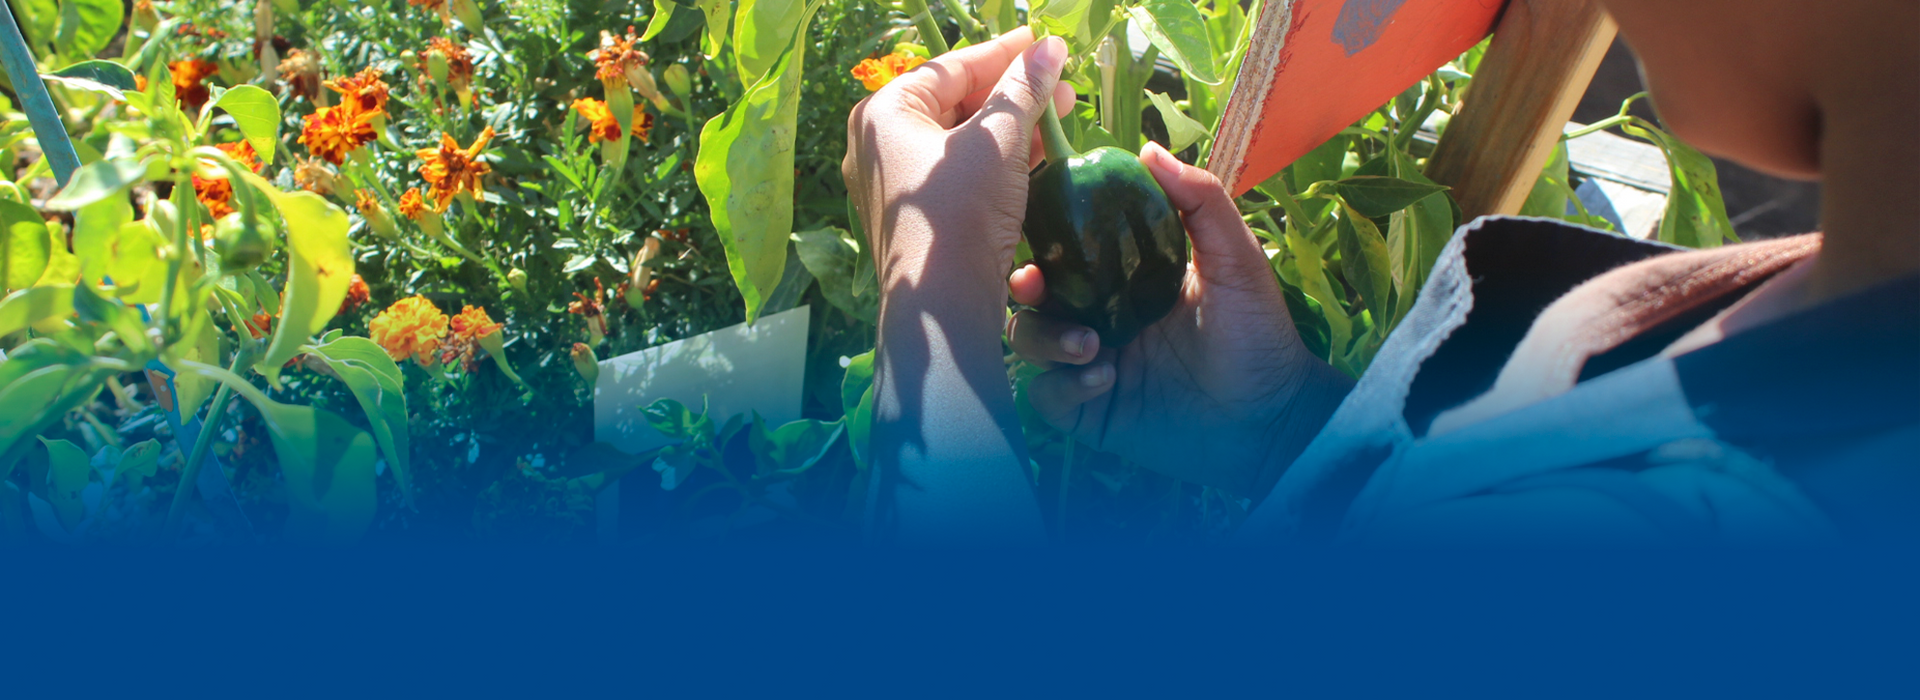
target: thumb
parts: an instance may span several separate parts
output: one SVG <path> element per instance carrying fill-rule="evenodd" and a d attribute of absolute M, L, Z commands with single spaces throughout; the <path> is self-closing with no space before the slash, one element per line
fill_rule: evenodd
<path fill-rule="evenodd" d="M 1140 158 L 1166 194 L 1170 203 L 1180 214 L 1194 249 L 1195 267 L 1204 274 L 1213 271 L 1236 268 L 1242 264 L 1264 268 L 1268 262 L 1258 240 L 1247 226 L 1231 197 L 1217 177 L 1205 170 L 1181 162 L 1157 143 L 1149 141 L 1141 151 Z"/>
<path fill-rule="evenodd" d="M 979 110 L 969 121 L 968 126 L 984 129 L 992 134 L 1004 157 L 1018 160 L 1023 170 L 1028 164 L 1033 131 L 1045 108 L 1054 98 L 1055 87 L 1067 57 L 1067 46 L 1060 37 L 1049 36 L 1033 44 L 1008 66 Z"/>

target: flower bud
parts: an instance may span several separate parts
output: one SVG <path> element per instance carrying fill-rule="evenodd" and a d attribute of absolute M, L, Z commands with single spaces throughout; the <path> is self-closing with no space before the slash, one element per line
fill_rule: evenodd
<path fill-rule="evenodd" d="M 399 240 L 399 234 L 395 223 L 378 200 L 370 190 L 358 190 L 356 207 L 366 221 L 370 230 L 383 238 L 393 241 Z"/>
<path fill-rule="evenodd" d="M 228 272 L 243 271 L 257 266 L 267 259 L 272 247 L 256 222 L 244 213 L 235 213 L 216 222 L 214 234 L 214 249 L 220 256 L 222 270 Z"/>
<path fill-rule="evenodd" d="M 509 270 L 506 277 L 508 283 L 512 289 L 522 294 L 527 294 L 527 274 L 523 269 L 515 267 Z"/>
<path fill-rule="evenodd" d="M 447 83 L 450 72 L 448 57 L 442 51 L 432 50 L 427 55 L 428 74 L 438 83 Z"/>
<path fill-rule="evenodd" d="M 584 343 L 574 343 L 571 350 L 571 356 L 575 369 L 591 388 L 596 382 L 599 374 L 597 357 L 591 347 Z"/>
<path fill-rule="evenodd" d="M 663 78 L 671 92 L 683 100 L 690 100 L 691 86 L 690 75 L 685 66 L 677 63 L 667 67 L 664 71 Z"/>
<path fill-rule="evenodd" d="M 635 310 L 639 310 L 646 297 L 646 292 L 651 281 L 651 269 L 647 266 L 651 261 L 659 256 L 661 242 L 659 238 L 650 236 L 645 241 L 642 247 L 634 256 L 631 263 L 627 288 L 624 298 L 628 305 Z"/>
<path fill-rule="evenodd" d="M 480 10 L 474 0 L 450 0 L 450 5 L 454 14 L 466 26 L 468 30 L 476 34 L 483 34 L 484 21 Z"/>

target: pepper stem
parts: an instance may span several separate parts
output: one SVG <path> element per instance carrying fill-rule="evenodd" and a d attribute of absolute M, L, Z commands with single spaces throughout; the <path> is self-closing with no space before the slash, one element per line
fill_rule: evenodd
<path fill-rule="evenodd" d="M 1062 162 L 1079 154 L 1070 144 L 1062 126 L 1053 100 L 1048 99 L 1039 125 L 1042 143 L 1047 162 Z"/>

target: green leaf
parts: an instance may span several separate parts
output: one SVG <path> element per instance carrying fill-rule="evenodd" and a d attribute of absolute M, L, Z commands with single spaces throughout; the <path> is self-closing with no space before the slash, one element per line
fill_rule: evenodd
<path fill-rule="evenodd" d="M 1390 332 L 1406 314 L 1416 300 L 1440 252 L 1451 239 L 1456 228 L 1455 207 L 1450 194 L 1438 193 L 1421 200 L 1393 215 L 1389 226 L 1388 247 L 1391 254 L 1394 279 L 1399 295 L 1393 314 L 1387 321 L 1386 331 Z M 1390 165 L 1395 176 L 1418 183 L 1432 184 L 1407 154 L 1396 150 L 1391 153 L 1393 160 Z"/>
<path fill-rule="evenodd" d="M 63 319 L 73 314 L 73 285 L 50 285 L 33 287 L 13 292 L 0 302 L 0 338 L 30 327 L 40 327 L 44 322 Z"/>
<path fill-rule="evenodd" d="M 1341 296 L 1335 294 L 1332 282 L 1325 271 L 1325 256 L 1322 250 L 1300 233 L 1297 227 L 1288 227 L 1285 237 L 1285 242 L 1300 275 L 1300 285 L 1303 292 L 1321 306 L 1331 334 L 1331 347 L 1336 349 L 1332 354 L 1337 356 L 1351 338 L 1351 322 L 1345 311 Z"/>
<path fill-rule="evenodd" d="M 46 483 L 41 485 L 61 525 L 70 533 L 85 519 L 86 509 L 80 493 L 89 483 L 92 472 L 91 459 L 81 448 L 67 440 L 50 440 L 40 436 L 40 441 L 49 454 L 49 468 L 46 474 Z"/>
<path fill-rule="evenodd" d="M 671 0 L 653 0 L 653 12 L 648 25 L 641 37 L 641 42 L 650 41 L 657 36 L 667 27 L 678 7 L 678 3 Z"/>
<path fill-rule="evenodd" d="M 1088 24 L 1088 14 L 1092 0 L 1049 0 L 1033 7 L 1029 15 L 1029 22 L 1038 26 L 1044 33 L 1036 32 L 1036 36 L 1053 35 L 1059 36 L 1077 44 L 1083 43 L 1077 40 L 1097 41 L 1099 37 L 1080 37 L 1081 29 Z"/>
<path fill-rule="evenodd" d="M 1667 204 L 1658 232 L 1659 241 L 1698 248 L 1716 247 L 1727 241 L 1739 241 L 1726 212 L 1724 200 L 1717 179 L 1717 170 L 1710 158 L 1668 133 L 1650 126 L 1623 125 L 1625 133 L 1654 141 L 1665 153 L 1669 164 L 1671 183 Z"/>
<path fill-rule="evenodd" d="M 740 0 L 734 24 L 733 39 L 739 73 L 742 84 L 751 85 L 757 82 L 776 62 L 794 34 L 805 13 L 807 3 L 803 0 Z"/>
<path fill-rule="evenodd" d="M 233 118 L 236 127 L 257 153 L 262 163 L 269 164 L 273 162 L 281 117 L 281 112 L 276 98 L 264 89 L 251 85 L 240 85 L 226 91 L 209 104 L 209 108 L 216 107 L 223 109 Z"/>
<path fill-rule="evenodd" d="M 1221 83 L 1213 50 L 1204 18 L 1191 0 L 1147 0 L 1140 5 L 1129 8 L 1128 13 L 1152 44 L 1172 60 L 1188 77 L 1208 85 L 1216 85 Z"/>
<path fill-rule="evenodd" d="M 109 276 L 108 267 L 114 259 L 114 247 L 118 240 L 122 226 L 131 224 L 133 215 L 132 205 L 126 196 L 106 197 L 79 209 L 75 214 L 75 224 L 72 234 L 73 250 L 80 260 L 82 280 L 90 284 L 99 285 L 104 277 Z M 116 286 L 121 282 L 115 277 Z M 154 252 L 148 249 L 149 256 Z"/>
<path fill-rule="evenodd" d="M 1331 332 L 1324 309 L 1318 302 L 1304 294 L 1298 287 L 1284 281 L 1281 285 L 1290 316 L 1305 346 L 1311 354 L 1324 360 L 1330 357 L 1330 348 L 1332 347 Z"/>
<path fill-rule="evenodd" d="M 1446 191 L 1447 187 L 1430 183 L 1422 183 L 1386 176 L 1356 176 L 1335 182 L 1334 190 L 1347 205 L 1366 218 L 1384 217 L 1439 192 Z M 1383 161 L 1380 167 L 1384 169 L 1390 165 Z M 1375 162 L 1386 160 L 1382 157 Z"/>
<path fill-rule="evenodd" d="M 28 40 L 33 43 L 36 55 L 52 45 L 56 34 L 60 17 L 60 9 L 57 0 L 21 0 L 10 3 L 23 20 L 21 24 Z"/>
<path fill-rule="evenodd" d="M 709 121 L 702 130 L 695 172 L 696 182 L 708 202 L 714 224 L 725 248 L 729 269 L 744 298 L 747 321 L 756 320 L 769 293 L 779 284 L 786 268 L 786 251 L 793 216 L 794 152 L 804 53 L 805 28 L 822 0 L 813 0 L 774 67 L 723 113 Z"/>
<path fill-rule="evenodd" d="M 1356 288 L 1368 309 L 1373 311 L 1375 317 L 1385 318 L 1391 311 L 1387 305 L 1392 293 L 1391 266 L 1385 240 L 1373 222 L 1350 206 L 1346 206 L 1338 220 L 1338 242 L 1342 258 L 1342 271 L 1348 284 Z"/>
<path fill-rule="evenodd" d="M 853 357 L 846 369 L 841 389 L 843 407 L 849 440 L 857 464 L 864 467 L 870 459 L 869 449 L 874 405 L 873 381 L 875 352 L 869 351 Z"/>
<path fill-rule="evenodd" d="M 860 296 L 859 281 L 863 264 L 870 278 L 872 265 L 870 256 L 864 255 L 846 232 L 837 228 L 829 227 L 794 234 L 795 247 L 801 261 L 818 282 L 821 291 L 833 305 L 854 317 L 873 325 L 877 319 L 878 295 Z"/>
<path fill-rule="evenodd" d="M 0 479 L 4 479 L 30 442 L 24 441 L 27 436 L 37 436 L 43 429 L 64 418 L 67 412 L 93 397 L 103 384 L 101 376 L 71 362 L 85 362 L 84 358 L 66 361 L 54 358 L 0 387 Z M 1 366 L 11 365 L 20 359 L 8 359 Z"/>
<path fill-rule="evenodd" d="M 706 29 L 702 44 L 705 57 L 710 60 L 718 57 L 725 45 L 732 13 L 730 0 L 698 0 L 695 4 L 705 15 Z M 813 11 L 809 10 L 806 15 L 811 16 Z"/>
<path fill-rule="evenodd" d="M 399 367 L 378 345 L 363 337 L 339 336 L 321 344 L 304 347 L 303 351 L 323 362 L 351 391 L 367 416 L 373 435 L 389 465 L 393 468 L 396 482 L 404 497 L 409 499 L 412 491 L 409 461 L 409 434 L 403 375 Z"/>
<path fill-rule="evenodd" d="M 51 241 L 45 221 L 38 211 L 27 205 L 0 197 L 0 291 L 25 289 L 34 285 L 46 270 L 51 254 Z"/>
<path fill-rule="evenodd" d="M 373 521 L 376 505 L 374 464 L 377 450 L 370 436 L 336 414 L 318 408 L 277 403 L 242 378 L 217 367 L 191 362 L 180 362 L 181 374 L 197 374 L 223 383 L 255 406 L 265 423 L 281 469 L 290 508 L 285 532 L 290 541 L 324 544 L 347 544 L 361 536 Z"/>
<path fill-rule="evenodd" d="M 1549 161 L 1541 172 L 1520 211 L 1520 215 L 1562 219 L 1566 218 L 1568 205 L 1567 184 L 1569 169 L 1567 145 L 1565 141 L 1559 141 L 1556 146 Z"/>
<path fill-rule="evenodd" d="M 90 59 L 108 44 L 119 29 L 124 18 L 124 8 L 119 0 L 62 0 L 59 17 L 59 24 L 54 40 L 56 52 L 69 59 Z"/>
<path fill-rule="evenodd" d="M 346 213 L 320 196 L 309 192 L 282 193 L 257 175 L 242 172 L 249 182 L 272 201 L 286 222 L 289 276 L 281 302 L 279 320 L 267 352 L 255 368 L 277 386 L 280 367 L 297 354 L 313 335 L 322 330 L 337 312 L 347 293 L 355 267 L 347 234 L 351 222 Z"/>
<path fill-rule="evenodd" d="M 135 74 L 126 67 L 116 62 L 104 60 L 85 60 L 54 72 L 40 75 L 44 79 L 60 83 L 72 88 L 105 94 L 115 100 L 126 100 L 126 92 L 136 90 Z"/>
<path fill-rule="evenodd" d="M 158 459 L 162 451 L 160 444 L 151 438 L 129 447 L 121 453 L 113 472 L 112 479 L 106 486 L 110 489 L 113 485 L 112 481 L 121 481 L 130 482 L 130 488 L 138 484 L 140 480 L 152 477 L 157 471 Z"/>
<path fill-rule="evenodd" d="M 1178 153 L 1186 149 L 1201 139 L 1209 135 L 1205 126 L 1189 117 L 1166 95 L 1149 91 L 1145 91 L 1149 98 L 1161 115 L 1168 129 L 1171 152 Z"/>
<path fill-rule="evenodd" d="M 119 227 L 106 253 L 105 274 L 113 279 L 117 296 L 130 303 L 140 304 L 157 303 L 161 296 L 167 269 L 166 261 L 160 257 L 160 252 L 165 246 L 165 241 L 150 219 L 125 223 Z"/>
<path fill-rule="evenodd" d="M 122 192 L 128 187 L 139 182 L 144 178 L 146 167 L 144 160 L 133 158 L 118 158 L 98 161 L 84 166 L 77 170 L 67 185 L 47 202 L 46 208 L 55 211 L 74 211 L 100 200 Z"/>

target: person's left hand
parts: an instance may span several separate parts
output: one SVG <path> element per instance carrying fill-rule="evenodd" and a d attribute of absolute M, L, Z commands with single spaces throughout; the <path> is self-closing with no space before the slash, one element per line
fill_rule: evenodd
<path fill-rule="evenodd" d="M 1022 27 L 985 43 L 946 53 L 897 78 L 855 107 L 848 123 L 849 144 L 842 171 L 875 259 L 883 291 L 903 282 L 918 288 L 932 265 L 939 265 L 938 278 L 976 280 L 994 295 L 1004 295 L 1002 283 L 1022 232 L 1030 171 L 1042 154 L 1034 130 L 1050 95 L 1062 111 L 1072 108 L 1073 88 L 1057 79 L 1068 53 L 1065 43 L 1054 36 L 1035 43 L 1031 31 Z"/>

